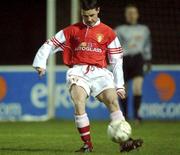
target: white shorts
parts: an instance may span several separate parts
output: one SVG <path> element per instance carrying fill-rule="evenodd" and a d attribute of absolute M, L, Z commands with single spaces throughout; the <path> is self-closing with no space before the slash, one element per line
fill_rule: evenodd
<path fill-rule="evenodd" d="M 67 79 L 68 88 L 70 89 L 73 84 L 83 87 L 89 97 L 91 95 L 95 97 L 98 95 L 103 91 L 107 89 L 114 88 L 115 88 L 114 79 L 112 72 L 111 72 L 105 68 L 99 68 L 95 66 L 81 65 L 76 65 L 71 68 L 67 71 L 66 81 Z"/>

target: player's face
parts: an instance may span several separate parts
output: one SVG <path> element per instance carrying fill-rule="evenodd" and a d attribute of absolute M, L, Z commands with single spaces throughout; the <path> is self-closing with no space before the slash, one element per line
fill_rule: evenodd
<path fill-rule="evenodd" d="M 126 8 L 125 12 L 126 22 L 128 22 L 130 24 L 137 24 L 139 16 L 139 13 L 137 8 L 135 7 L 129 7 L 127 8 Z"/>
<path fill-rule="evenodd" d="M 84 21 L 88 26 L 92 26 L 96 24 L 94 23 L 96 23 L 98 19 L 98 15 L 100 10 L 98 7 L 97 9 L 85 10 L 81 10 L 81 14 Z"/>

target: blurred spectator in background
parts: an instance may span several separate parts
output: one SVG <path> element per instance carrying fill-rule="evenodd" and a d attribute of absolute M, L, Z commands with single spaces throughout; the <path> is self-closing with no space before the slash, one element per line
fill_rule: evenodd
<path fill-rule="evenodd" d="M 115 30 L 124 50 L 124 55 L 123 64 L 124 76 L 126 84 L 126 90 L 127 88 L 127 84 L 129 80 L 132 80 L 133 97 L 134 109 L 134 118 L 139 122 L 141 121 L 141 117 L 139 116 L 138 111 L 140 107 L 142 95 L 142 88 L 144 72 L 149 72 L 151 68 L 151 48 L 150 33 L 149 28 L 145 25 L 139 24 L 138 22 L 139 16 L 139 12 L 137 6 L 132 4 L 129 4 L 125 9 L 125 14 L 126 24 L 118 26 Z M 126 117 L 127 117 L 127 99 L 129 97 L 125 97 L 127 98 L 125 99 L 121 101 L 123 110 Z M 145 70 L 142 68 L 146 68 Z"/>

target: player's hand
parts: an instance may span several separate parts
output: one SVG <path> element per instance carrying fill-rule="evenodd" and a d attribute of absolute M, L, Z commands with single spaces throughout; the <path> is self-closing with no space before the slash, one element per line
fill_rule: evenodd
<path fill-rule="evenodd" d="M 117 91 L 117 95 L 122 99 L 125 99 L 126 97 L 126 93 L 124 88 L 119 88 L 115 91 Z"/>
<path fill-rule="evenodd" d="M 45 69 L 38 67 L 35 68 L 41 78 L 45 73 Z"/>

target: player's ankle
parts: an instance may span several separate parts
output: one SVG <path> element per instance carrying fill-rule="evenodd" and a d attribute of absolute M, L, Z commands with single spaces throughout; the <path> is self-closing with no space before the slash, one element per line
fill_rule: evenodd
<path fill-rule="evenodd" d="M 88 141 L 83 142 L 87 145 L 88 145 L 88 147 L 92 149 L 93 147 L 93 145 L 91 141 L 90 140 Z"/>

